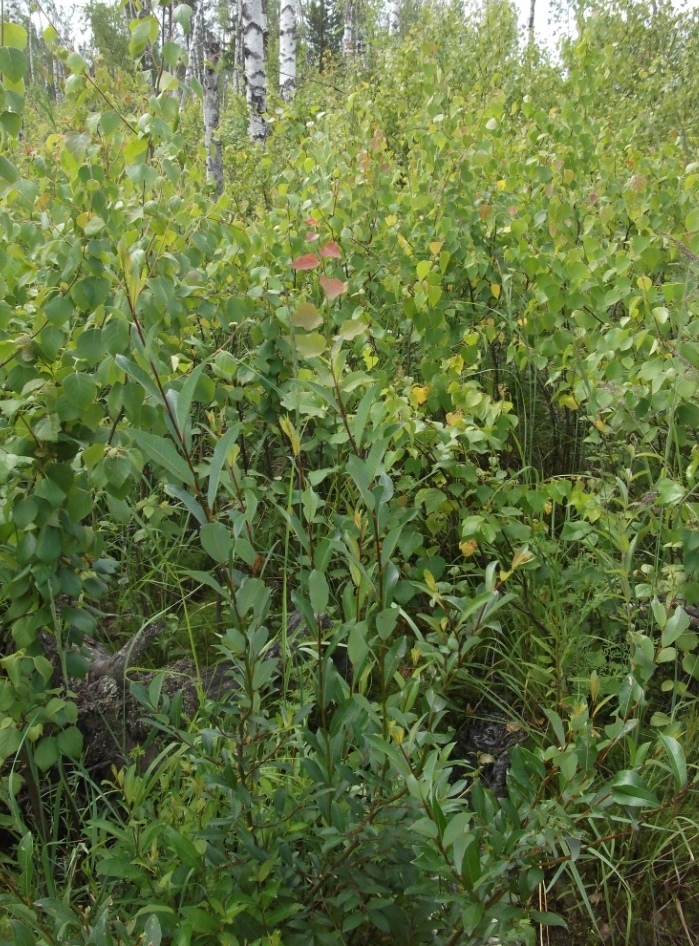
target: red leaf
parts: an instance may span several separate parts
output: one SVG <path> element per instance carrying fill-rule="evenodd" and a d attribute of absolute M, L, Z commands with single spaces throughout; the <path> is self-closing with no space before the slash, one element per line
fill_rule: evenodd
<path fill-rule="evenodd" d="M 348 285 L 341 280 L 336 278 L 330 278 L 320 274 L 319 281 L 321 286 L 326 297 L 330 302 L 346 291 Z"/>
<path fill-rule="evenodd" d="M 310 270 L 316 267 L 320 264 L 320 261 L 315 254 L 309 253 L 311 254 L 306 254 L 298 258 L 291 263 L 291 268 L 295 270 Z"/>
<path fill-rule="evenodd" d="M 323 247 L 319 251 L 321 256 L 325 258 L 333 258 L 338 259 L 342 258 L 342 254 L 340 248 L 334 241 L 330 241 Z"/>
<path fill-rule="evenodd" d="M 313 242 L 319 239 L 319 234 L 315 232 L 309 231 L 306 235 L 306 242 Z"/>
<path fill-rule="evenodd" d="M 306 219 L 305 218 L 304 223 L 310 226 L 317 226 L 318 221 L 314 218 L 310 217 Z"/>

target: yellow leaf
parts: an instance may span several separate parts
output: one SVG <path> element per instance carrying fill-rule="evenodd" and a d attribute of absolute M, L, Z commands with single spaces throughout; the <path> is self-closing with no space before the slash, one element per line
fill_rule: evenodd
<path fill-rule="evenodd" d="M 427 399 L 429 391 L 428 386 L 413 386 L 410 393 L 410 399 L 414 406 L 421 406 Z"/>
<path fill-rule="evenodd" d="M 550 515 L 553 507 L 551 502 L 547 501 L 544 505 L 543 510 L 546 515 Z"/>
<path fill-rule="evenodd" d="M 513 571 L 534 559 L 533 553 L 525 546 L 521 549 L 516 550 L 511 563 L 511 570 Z"/>
<path fill-rule="evenodd" d="M 579 404 L 575 398 L 571 395 L 565 395 L 560 400 L 560 406 L 566 407 L 570 410 L 574 411 L 579 409 Z"/>
<path fill-rule="evenodd" d="M 280 419 L 280 428 L 290 441 L 292 452 L 294 456 L 298 456 L 300 452 L 300 438 L 289 416 L 288 415 Z"/>
<path fill-rule="evenodd" d="M 647 276 L 642 276 L 638 278 L 637 283 L 638 288 L 644 293 L 649 292 L 652 287 L 652 280 Z"/>
<path fill-rule="evenodd" d="M 471 539 L 471 540 L 464 541 L 459 544 L 459 548 L 465 558 L 469 558 L 473 556 L 478 550 L 478 544 L 475 540 Z"/>
<path fill-rule="evenodd" d="M 394 213 L 385 218 L 385 222 L 388 227 L 393 227 L 397 222 L 397 217 Z"/>
<path fill-rule="evenodd" d="M 501 292 L 501 286 L 498 284 L 491 284 L 490 288 L 491 292 L 495 299 L 499 299 Z"/>
<path fill-rule="evenodd" d="M 439 253 L 443 244 L 437 241 L 429 243 L 429 248 L 431 252 L 436 257 Z"/>
<path fill-rule="evenodd" d="M 463 414 L 460 410 L 455 412 L 447 412 L 446 416 L 446 420 L 447 426 L 451 427 L 455 427 L 459 426 L 463 418 Z"/>
<path fill-rule="evenodd" d="M 598 417 L 594 422 L 596 427 L 599 431 L 604 433 L 607 429 L 606 425 L 602 419 Z"/>
<path fill-rule="evenodd" d="M 497 181 L 497 189 L 501 192 L 505 190 L 507 186 L 506 181 L 503 179 Z"/>

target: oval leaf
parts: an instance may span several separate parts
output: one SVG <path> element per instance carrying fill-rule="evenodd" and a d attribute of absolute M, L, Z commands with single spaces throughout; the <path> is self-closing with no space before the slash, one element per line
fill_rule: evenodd
<path fill-rule="evenodd" d="M 13 82 L 17 82 L 24 78 L 27 71 L 27 61 L 25 56 L 20 50 L 13 47 L 4 46 L 0 48 L 0 73 Z"/>
<path fill-rule="evenodd" d="M 306 359 L 318 356 L 325 350 L 326 344 L 325 340 L 321 334 L 313 332 L 307 335 L 297 337 L 295 341 L 297 350 L 300 356 Z"/>
<path fill-rule="evenodd" d="M 291 317 L 291 321 L 294 327 L 311 330 L 320 326 L 323 322 L 322 317 L 314 305 L 309 302 L 303 302 L 297 308 Z"/>
<path fill-rule="evenodd" d="M 347 290 L 347 284 L 342 281 L 342 280 L 321 275 L 319 278 L 320 284 L 326 297 L 330 302 Z"/>
<path fill-rule="evenodd" d="M 228 562 L 233 546 L 233 540 L 227 528 L 220 522 L 207 523 L 201 527 L 200 536 L 202 546 L 207 553 L 215 561 L 222 564 Z"/>
<path fill-rule="evenodd" d="M 310 253 L 299 257 L 291 263 L 291 268 L 298 271 L 311 270 L 319 265 L 320 261 L 315 254 Z"/>
<path fill-rule="evenodd" d="M 340 249 L 336 242 L 330 241 L 325 246 L 320 249 L 320 255 L 324 258 L 331 258 L 340 259 L 343 257 Z"/>
<path fill-rule="evenodd" d="M 348 319 L 342 324 L 336 337 L 336 339 L 351 340 L 365 332 L 368 327 L 365 323 L 355 319 Z"/>

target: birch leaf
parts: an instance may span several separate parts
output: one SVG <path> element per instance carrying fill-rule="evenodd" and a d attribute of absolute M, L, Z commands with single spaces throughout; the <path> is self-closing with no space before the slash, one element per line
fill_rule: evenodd
<path fill-rule="evenodd" d="M 314 332 L 304 336 L 298 336 L 296 339 L 296 347 L 300 356 L 306 359 L 318 356 L 325 350 L 326 344 L 325 339 L 318 333 Z"/>
<path fill-rule="evenodd" d="M 316 255 L 312 253 L 309 253 L 295 259 L 291 264 L 291 268 L 297 271 L 301 271 L 310 270 L 317 267 L 320 263 L 320 261 Z"/>
<path fill-rule="evenodd" d="M 319 250 L 320 254 L 323 258 L 331 258 L 340 259 L 343 257 L 340 249 L 336 242 L 331 241 Z"/>
<path fill-rule="evenodd" d="M 342 281 L 342 280 L 321 275 L 319 279 L 320 284 L 326 297 L 330 302 L 347 290 L 347 284 Z"/>
<path fill-rule="evenodd" d="M 303 302 L 297 308 L 291 317 L 291 321 L 294 327 L 309 330 L 320 327 L 323 321 L 322 317 L 315 306 L 309 302 Z"/>

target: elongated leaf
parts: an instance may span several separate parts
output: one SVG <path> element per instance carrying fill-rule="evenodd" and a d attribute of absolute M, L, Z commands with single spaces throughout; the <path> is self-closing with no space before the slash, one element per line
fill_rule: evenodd
<path fill-rule="evenodd" d="M 207 505 L 211 511 L 214 505 L 218 488 L 221 473 L 229 453 L 236 441 L 240 430 L 240 424 L 235 424 L 229 428 L 223 436 L 218 442 L 214 450 L 209 471 L 209 477 L 207 493 Z"/>
<path fill-rule="evenodd" d="M 146 459 L 159 465 L 179 480 L 191 486 L 196 485 L 192 472 L 185 461 L 177 452 L 172 443 L 159 436 L 146 431 L 131 429 L 129 433 L 143 453 Z"/>
<path fill-rule="evenodd" d="M 670 736 L 660 734 L 659 738 L 665 748 L 670 766 L 673 774 L 675 790 L 678 791 L 687 785 L 687 770 L 685 756 L 682 747 L 676 739 Z"/>
<path fill-rule="evenodd" d="M 179 391 L 171 389 L 166 392 L 166 399 L 175 417 L 179 434 L 184 437 L 190 413 L 193 398 L 198 381 L 207 363 L 202 362 L 192 370 Z"/>
<path fill-rule="evenodd" d="M 141 385 L 158 403 L 163 404 L 163 399 L 157 387 L 145 371 L 138 365 L 131 361 L 123 355 L 117 354 L 115 357 L 115 361 L 118 367 Z"/>
<path fill-rule="evenodd" d="M 206 514 L 201 506 L 192 495 L 182 488 L 168 483 L 165 487 L 165 493 L 181 501 L 201 526 L 207 522 Z"/>
<path fill-rule="evenodd" d="M 639 774 L 632 770 L 623 770 L 616 773 L 611 783 L 613 800 L 618 804 L 633 807 L 657 807 L 659 803 L 658 799 L 647 787 L 645 782 Z"/>

